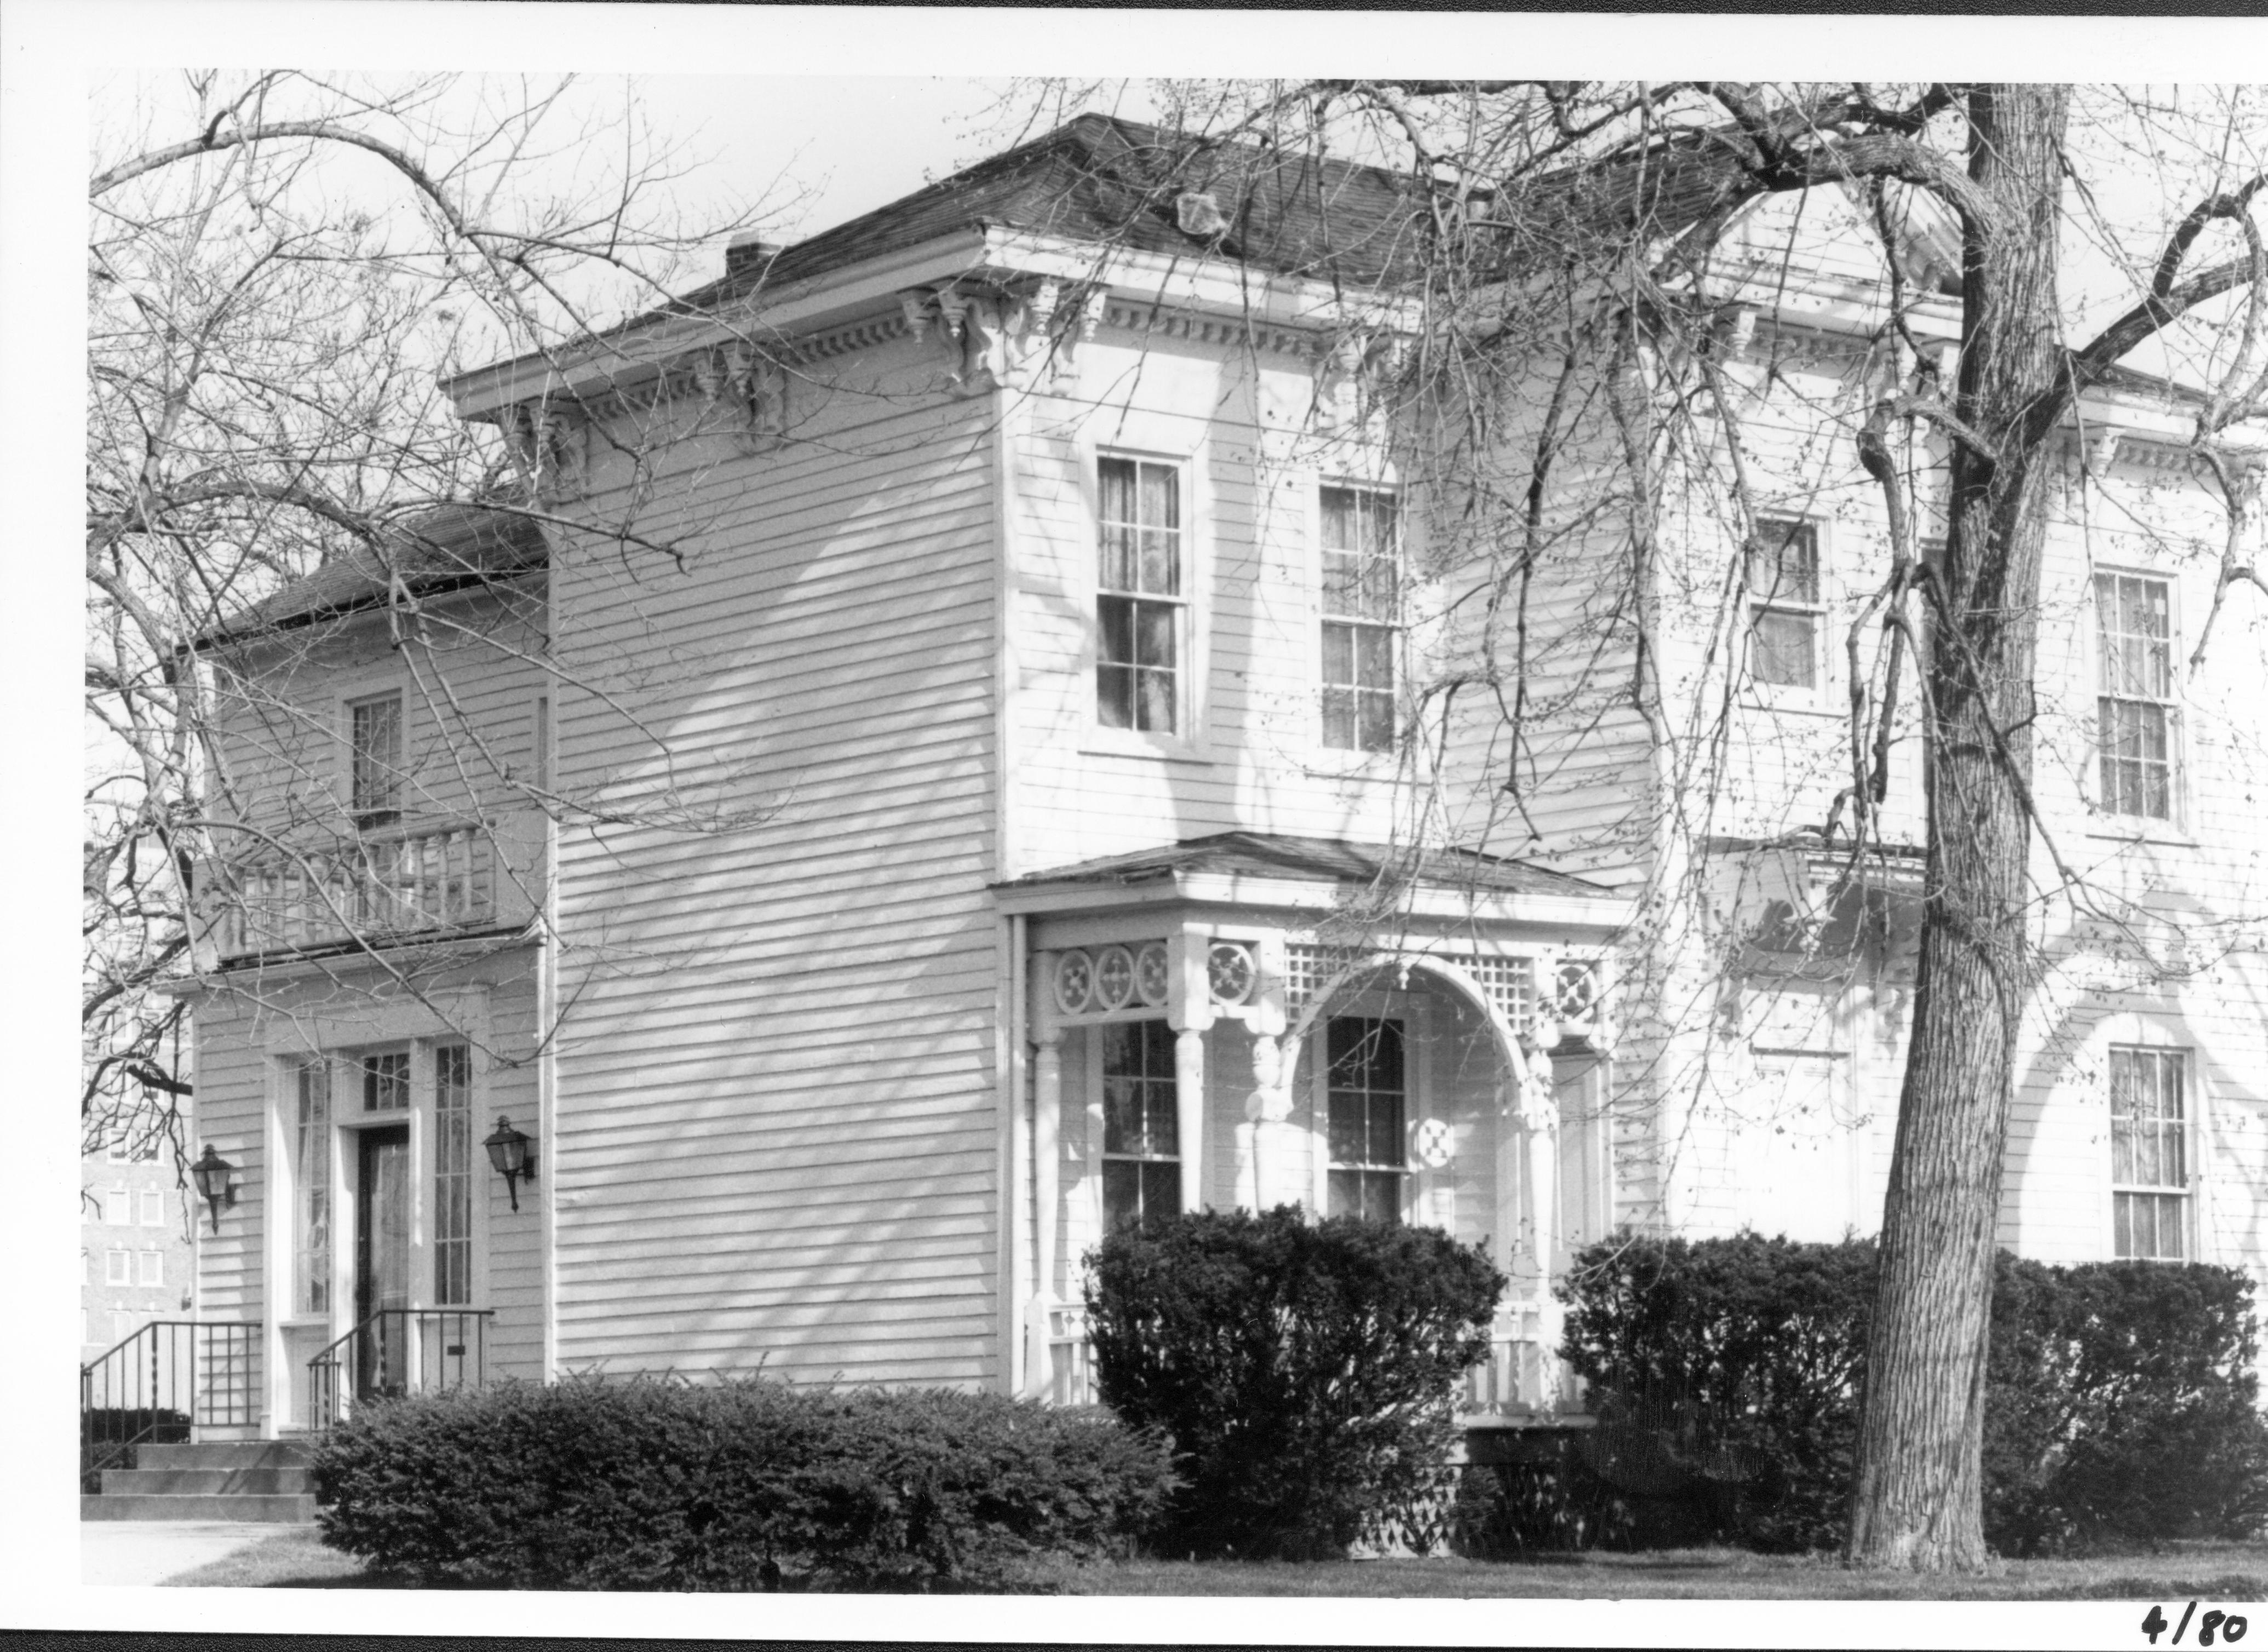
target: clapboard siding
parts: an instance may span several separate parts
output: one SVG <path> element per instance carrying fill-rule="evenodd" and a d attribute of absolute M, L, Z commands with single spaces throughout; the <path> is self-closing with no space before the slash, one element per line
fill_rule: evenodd
<path fill-rule="evenodd" d="M 626 571 L 597 548 L 569 553 L 557 577 L 563 670 L 616 687 L 616 704 L 563 694 L 561 770 L 567 789 L 635 806 L 668 775 L 703 806 L 763 815 L 707 834 L 632 822 L 562 833 L 563 1023 L 557 1053 L 559 1355 L 567 1368 L 763 1369 L 790 1375 L 979 1383 L 994 1380 L 996 921 L 991 913 L 997 570 L 990 398 L 837 394 L 799 383 L 795 439 L 777 452 L 688 466 L 657 493 L 686 563 Z M 859 358 L 858 372 L 914 384 L 917 352 L 903 341 Z M 582 508 L 600 521 L 622 504 L 602 470 Z"/>

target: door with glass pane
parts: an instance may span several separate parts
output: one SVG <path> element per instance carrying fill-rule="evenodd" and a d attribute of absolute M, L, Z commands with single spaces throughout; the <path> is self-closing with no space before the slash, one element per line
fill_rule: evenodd
<path fill-rule="evenodd" d="M 409 1306 L 409 1203 L 411 1165 L 409 1128 L 404 1125 L 359 1132 L 356 1252 L 356 1316 L 365 1331 L 357 1340 L 356 1395 L 364 1398 L 399 1393 L 406 1387 L 408 1316 L 401 1311 Z"/>

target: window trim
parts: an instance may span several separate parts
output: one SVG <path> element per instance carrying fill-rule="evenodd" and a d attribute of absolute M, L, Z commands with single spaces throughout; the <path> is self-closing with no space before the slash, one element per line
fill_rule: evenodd
<path fill-rule="evenodd" d="M 2087 678 L 2080 702 L 2088 706 L 2088 747 L 2080 788 L 2083 799 L 2100 822 L 2117 835 L 2186 834 L 2188 818 L 2185 705 L 2181 696 L 2181 642 L 2184 633 L 2180 581 L 2173 572 L 2129 564 L 2096 563 L 2090 564 L 2086 594 L 2090 621 L 2084 626 Z M 2162 586 L 2166 591 L 2168 625 L 2168 696 L 2163 700 L 2139 695 L 2111 695 L 2106 690 L 2104 580 L 2135 579 Z M 2102 706 L 2106 698 L 2160 705 L 2166 716 L 2168 813 L 2163 816 L 2130 812 L 2110 806 L 2102 766 L 2105 755 Z"/>
<path fill-rule="evenodd" d="M 1313 607 L 1310 637 L 1314 652 L 1310 661 L 1312 745 L 1329 761 L 1357 766 L 1395 756 L 1405 732 L 1400 721 L 1409 675 L 1409 608 L 1410 562 L 1406 499 L 1401 488 L 1392 480 L 1334 473 L 1318 476 L 1311 492 L 1308 542 L 1314 548 L 1309 560 Z M 1391 503 L 1394 516 L 1393 556 L 1395 575 L 1395 616 L 1389 623 L 1337 617 L 1327 613 L 1329 583 L 1326 576 L 1325 494 L 1335 492 L 1382 498 Z M 1382 630 L 1389 633 L 1390 695 L 1394 721 L 1392 738 L 1385 748 L 1329 744 L 1323 704 L 1326 691 L 1324 633 L 1333 624 Z"/>
<path fill-rule="evenodd" d="M 2102 1096 L 2105 1121 L 2103 1136 L 2105 1257 L 2114 1260 L 2161 1261 L 2180 1264 L 2212 1259 L 2205 1256 L 2205 1178 L 2200 1161 L 2206 1115 L 2200 1063 L 2193 1046 L 2159 1041 L 2150 1036 L 2155 1029 L 2146 1026 L 2133 1030 L 2134 1036 L 2111 1038 L 2105 1047 Z M 2171 1057 L 2180 1074 L 2183 1109 L 2180 1119 L 2183 1180 L 2179 1184 L 2121 1182 L 2117 1179 L 2111 1065 L 2120 1055 L 2146 1055 L 2161 1061 Z M 2120 1197 L 2138 1195 L 2180 1198 L 2181 1255 L 2121 1255 L 2117 1242 L 2117 1206 Z"/>
<path fill-rule="evenodd" d="M 1742 557 L 1739 588 L 1742 605 L 1742 671 L 1744 690 L 1767 709 L 1808 711 L 1832 710 L 1835 688 L 1833 651 L 1828 645 L 1827 623 L 1832 607 L 1833 544 L 1829 519 L 1805 512 L 1768 510 L 1758 513 L 1756 522 L 1759 535 L 1773 525 L 1792 525 L 1810 530 L 1816 568 L 1816 588 L 1813 599 L 1806 602 L 1780 597 L 1762 598 L 1749 586 L 1749 547 L 1744 537 L 1738 546 Z M 1756 675 L 1755 642 L 1756 619 L 1764 613 L 1801 615 L 1811 621 L 1814 678 L 1810 685 L 1771 682 Z"/>
<path fill-rule="evenodd" d="M 1210 676 L 1213 597 L 1210 492 L 1206 479 L 1211 447 L 1204 439 L 1187 448 L 1156 443 L 1081 441 L 1079 477 L 1085 521 L 1081 563 L 1069 588 L 1077 594 L 1086 625 L 1079 653 L 1079 749 L 1086 755 L 1129 756 L 1188 761 L 1211 761 Z M 1103 725 L 1100 716 L 1101 612 L 1102 555 L 1101 467 L 1106 460 L 1172 467 L 1177 477 L 1181 558 L 1180 624 L 1176 638 L 1176 731 L 1171 735 Z"/>

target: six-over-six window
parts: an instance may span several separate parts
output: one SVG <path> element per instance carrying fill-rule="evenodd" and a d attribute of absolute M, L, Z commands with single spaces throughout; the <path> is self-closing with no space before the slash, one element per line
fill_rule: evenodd
<path fill-rule="evenodd" d="M 2112 1161 L 2114 1251 L 2117 1257 L 2180 1260 L 2189 1255 L 2189 1108 L 2184 1051 L 2154 1048 L 2113 1047 L 2109 1053 Z"/>
<path fill-rule="evenodd" d="M 1097 721 L 1103 726 L 1170 735 L 1180 733 L 1186 604 L 1179 474 L 1174 466 L 1143 460 L 1104 457 L 1098 465 L 1100 561 L 1097 586 Z"/>
<path fill-rule="evenodd" d="M 1373 490 L 1327 486 L 1321 492 L 1322 559 L 1322 723 L 1326 748 L 1365 751 L 1388 751 L 1394 744 L 1402 572 L 1394 496 Z"/>
<path fill-rule="evenodd" d="M 2111 813 L 2164 820 L 2173 817 L 2176 713 L 2172 663 L 2174 644 L 2170 586 L 2167 580 L 2125 573 L 2105 572 L 2096 575 L 2099 657 L 2097 715 L 2102 807 Z"/>

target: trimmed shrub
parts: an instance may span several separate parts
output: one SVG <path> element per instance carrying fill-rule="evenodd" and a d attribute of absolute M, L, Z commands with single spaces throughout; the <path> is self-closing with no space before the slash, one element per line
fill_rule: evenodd
<path fill-rule="evenodd" d="M 1748 1235 L 1706 1242 L 1616 1240 L 1585 1251 L 1572 1279 L 1565 1356 L 1588 1383 L 1598 1426 L 1545 1478 L 1530 1474 L 1467 1518 L 1490 1552 L 1506 1552 L 1507 1530 L 1535 1544 L 1571 1530 L 1637 1546 L 1724 1540 L 1766 1550 L 1825 1548 L 1839 1544 L 1847 1506 L 1875 1267 L 1872 1242 L 1812 1245 Z M 2255 1534 L 2268 1514 L 2268 1429 L 2257 1413 L 2250 1280 L 2233 1268 L 2130 1262 L 2057 1267 L 2000 1254 L 1996 1267 L 1984 1449 L 1985 1537 L 2002 1553 L 2026 1555 L 2161 1538 L 2241 1538 Z"/>
<path fill-rule="evenodd" d="M 1428 1506 L 1443 1495 L 1459 1376 L 1485 1353 L 1487 1327 L 1506 1281 L 1478 1248 L 1462 1246 L 1439 1230 L 1337 1219 L 1311 1225 L 1296 1207 L 1280 1206 L 1263 1214 L 1211 1212 L 1177 1216 L 1112 1235 L 1089 1256 L 1088 1319 L 1101 1398 L 1129 1423 L 1171 1434 L 1183 1484 L 1169 1502 L 1155 1545 L 1172 1553 L 1302 1559 L 1336 1555 L 1367 1530 L 1425 1529 Z"/>
<path fill-rule="evenodd" d="M 1630 1540 L 1645 1545 L 1732 1539 L 1767 1551 L 1802 1551 L 1838 1543 L 1845 1516 L 1876 1264 L 1871 1242 L 1808 1244 L 1747 1234 L 1731 1239 L 1594 1245 L 1577 1260 L 1563 1354 L 1590 1387 L 1597 1428 L 1583 1443 L 1584 1466 L 1627 1500 Z"/>
<path fill-rule="evenodd" d="M 1121 1552 L 1157 1513 L 1172 1482 L 1166 1442 L 1133 1434 L 1097 1409 L 1051 1410 L 1001 1397 L 931 1390 L 804 1390 L 758 1380 L 706 1385 L 644 1378 L 497 1387 L 372 1404 L 320 1442 L 312 1464 L 324 1541 L 422 1584 L 565 1589 L 989 1591 L 1056 1588 L 1064 1567 Z"/>
<path fill-rule="evenodd" d="M 1984 1445 L 1984 1516 L 1987 1536 L 2002 1553 L 2025 1555 L 2160 1538 L 2249 1537 L 2268 1519 L 2268 1428 L 2257 1412 L 2257 1339 L 2250 1279 L 2236 1269 L 2129 1261 L 2056 1268 L 2001 1254 L 1996 1277 Z"/>

